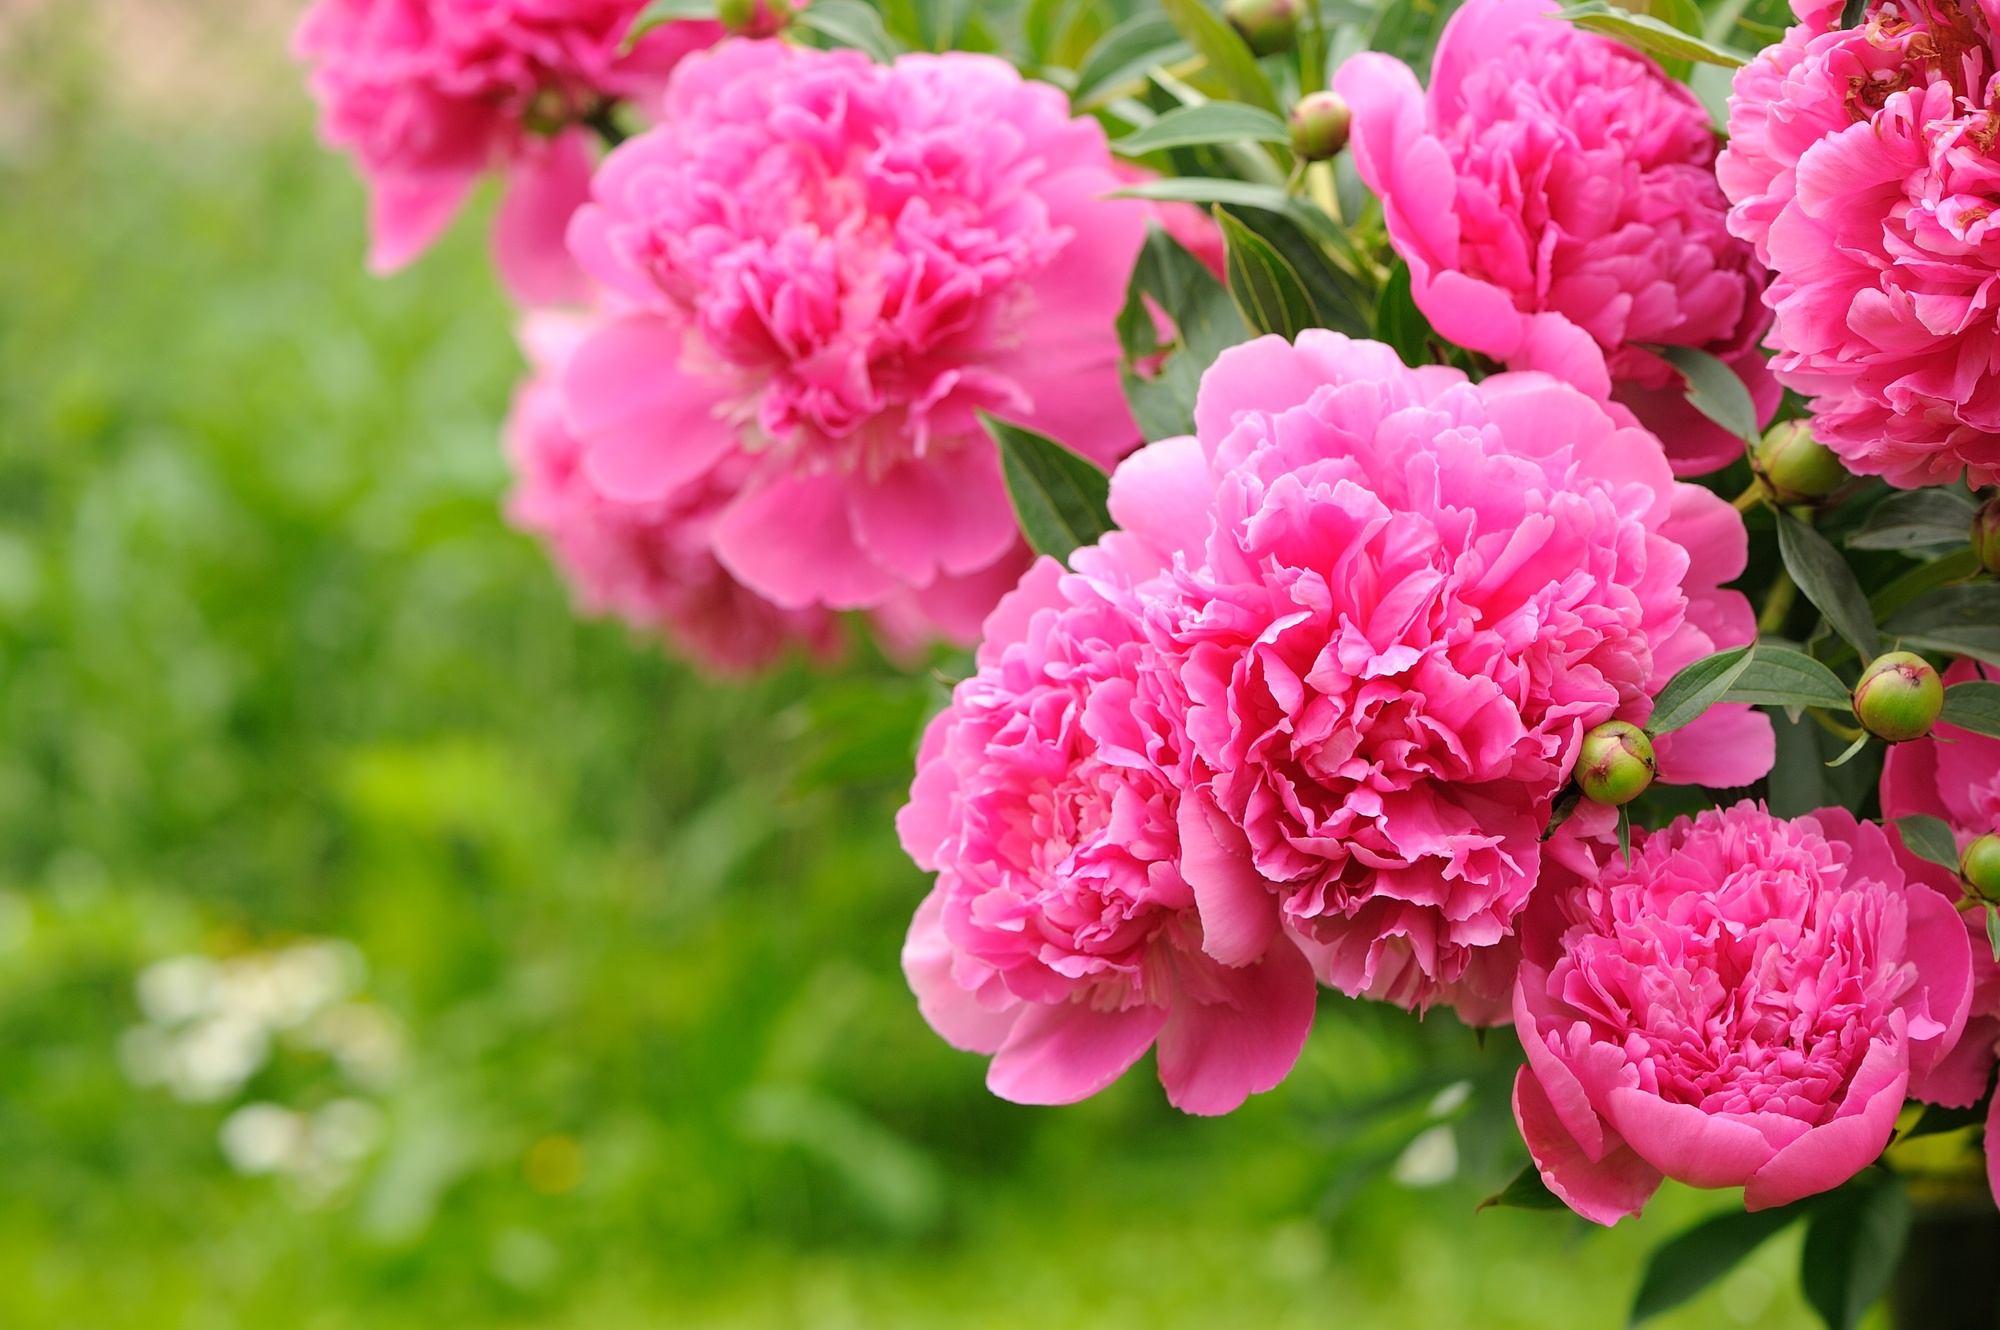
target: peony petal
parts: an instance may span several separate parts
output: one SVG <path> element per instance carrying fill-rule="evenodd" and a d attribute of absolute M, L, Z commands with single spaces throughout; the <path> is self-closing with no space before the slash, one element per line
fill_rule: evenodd
<path fill-rule="evenodd" d="M 1004 1044 L 1027 1005 L 1018 1003 L 998 1011 L 986 1008 L 952 978 L 953 951 L 942 930 L 942 891 L 934 889 L 921 903 L 912 922 L 901 955 L 902 969 L 928 1024 L 954 1048 L 991 1055 Z"/>
<path fill-rule="evenodd" d="M 706 472 L 737 445 L 736 433 L 719 415 L 724 400 L 720 383 L 679 371 L 680 330 L 664 320 L 641 316 L 611 321 L 576 348 L 561 381 L 571 427 L 586 448 L 585 470 L 593 485 L 608 498 L 630 503 L 655 502 Z"/>
<path fill-rule="evenodd" d="M 1158 1036 L 1158 1071 L 1171 1103 L 1190 1114 L 1217 1115 L 1235 1110 L 1249 1094 L 1271 1090 L 1291 1071 L 1310 1031 L 1316 1008 L 1317 990 L 1310 965 L 1288 939 L 1277 937 L 1261 960 L 1239 968 L 1224 967 L 1205 956 L 1178 956 L 1181 965 L 1204 972 L 1200 982 L 1187 984 L 1176 994 L 1173 1010 Z"/>
<path fill-rule="evenodd" d="M 566 235 L 573 214 L 589 200 L 591 168 L 586 132 L 573 128 L 529 152 L 510 169 L 505 193 L 495 221 L 492 240 L 495 265 L 511 298 L 525 305 L 582 304 L 590 298 L 589 283 L 566 248 Z"/>
<path fill-rule="evenodd" d="M 1877 1159 L 1892 1137 L 1908 1083 L 1907 1073 L 1897 1072 L 1866 1092 L 1862 1108 L 1813 1128 L 1779 1151 L 1745 1182 L 1745 1210 L 1754 1211 L 1777 1207 L 1838 1187 Z M 1858 1093 L 1868 1089 L 1859 1072 L 1848 1092 L 1850 1106 Z M 1869 1061 L 1876 1060 L 1873 1049 Z"/>
<path fill-rule="evenodd" d="M 1150 543 L 1168 562 L 1175 553 L 1197 556 L 1207 539 L 1213 519 L 1209 510 L 1214 490 L 1198 440 L 1185 436 L 1152 443 L 1127 457 L 1112 475 L 1109 500 L 1110 513 L 1119 527 Z"/>
<path fill-rule="evenodd" d="M 1142 1004 L 1120 1010 L 1100 1011 L 1083 1002 L 1071 1001 L 1052 1005 L 1028 1004 L 989 1067 L 987 1085 L 994 1094 L 1016 1103 L 1053 1105 L 1076 1102 L 1108 1087 L 1147 1051 L 1169 1015 L 1165 1007 Z"/>
<path fill-rule="evenodd" d="M 780 476 L 742 495 L 721 517 L 712 534 L 717 557 L 743 583 L 781 606 L 794 609 L 817 602 L 838 609 L 866 607 L 889 596 L 899 585 L 892 574 L 869 558 L 854 539 L 847 483 L 833 473 L 804 476 Z"/>
<path fill-rule="evenodd" d="M 1726 789 L 1748 786 L 1769 773 L 1775 762 L 1775 732 L 1770 717 L 1746 704 L 1713 705 L 1700 717 L 1683 728 L 1654 739 L 1658 776 L 1663 783 Z"/>
<path fill-rule="evenodd" d="M 1627 1216 L 1638 1214 L 1660 1185 L 1662 1174 L 1620 1141 L 1593 1160 L 1568 1132 L 1529 1066 L 1517 1071 L 1513 1097 L 1514 1118 L 1545 1183 L 1572 1211 L 1606 1227 Z"/>
<path fill-rule="evenodd" d="M 1256 871 L 1243 835 L 1198 791 L 1188 791 L 1179 802 L 1178 821 L 1181 840 L 1181 873 L 1195 893 L 1207 954 L 1226 965 L 1246 965 L 1264 954 L 1278 931 L 1278 903 L 1265 879 Z"/>
<path fill-rule="evenodd" d="M 1926 1081 L 1936 1064 L 1955 1047 L 1965 1029 L 1973 995 L 1973 961 L 1966 923 L 1950 900 L 1929 886 L 1913 882 L 1903 893 L 1909 908 L 1905 955 L 1915 965 L 1920 982 L 1903 995 L 1902 1004 L 1907 1012 L 1923 1011 L 1946 1028 L 1930 1038 L 1911 1038 L 1909 1054 L 1911 1096 L 1928 1099 Z"/>
<path fill-rule="evenodd" d="M 1696 1187 L 1713 1188 L 1742 1185 L 1774 1158 L 1779 1148 L 1764 1134 L 1766 1125 L 1710 1113 L 1691 1105 L 1671 1102 L 1637 1088 L 1620 1087 L 1606 1095 L 1605 1112 L 1612 1127 L 1641 1156 L 1667 1176 Z M 1803 1132 L 1806 1125 L 1787 1118 L 1783 1120 Z"/>
<path fill-rule="evenodd" d="M 875 478 L 854 478 L 846 483 L 856 541 L 873 561 L 909 585 L 924 588 L 943 576 L 962 576 L 988 567 L 1006 555 L 1019 538 L 995 449 L 983 436 L 956 447 L 934 447 L 924 458 L 902 461 Z"/>
<path fill-rule="evenodd" d="M 370 272 L 385 276 L 405 267 L 432 245 L 448 227 L 469 195 L 478 177 L 477 171 L 420 176 L 374 176 L 370 182 L 370 246 L 367 263 Z"/>

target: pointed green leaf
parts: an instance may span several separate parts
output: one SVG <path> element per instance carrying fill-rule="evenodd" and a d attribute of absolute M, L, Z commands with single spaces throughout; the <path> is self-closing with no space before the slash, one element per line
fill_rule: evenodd
<path fill-rule="evenodd" d="M 1317 325 L 1316 311 L 1295 270 L 1268 242 L 1219 205 L 1212 210 L 1225 240 L 1229 292 L 1245 322 L 1256 334 L 1274 333 L 1291 342 L 1303 330 Z"/>
<path fill-rule="evenodd" d="M 717 17 L 717 6 L 714 0 L 653 0 L 633 20 L 623 40 L 623 49 L 629 51 L 646 33 L 659 26 L 678 21 L 714 21 Z"/>
<path fill-rule="evenodd" d="M 1696 410 L 1729 432 L 1749 442 L 1758 437 L 1757 409 L 1748 390 L 1735 371 L 1715 356 L 1691 347 L 1667 346 L 1658 350 L 1684 377 L 1686 399 Z"/>
<path fill-rule="evenodd" d="M 1785 649 L 1762 643 L 1747 667 L 1718 700 L 1763 705 L 1819 707 L 1843 713 L 1851 711 L 1851 690 L 1828 667 L 1800 651 Z"/>
<path fill-rule="evenodd" d="M 1009 495 L 1024 535 L 1035 552 L 1066 560 L 1075 548 L 1094 543 L 1114 526 L 1107 507 L 1109 477 L 1093 463 L 1041 434 L 981 413 L 981 421 L 998 446 Z"/>
<path fill-rule="evenodd" d="M 1692 1299 L 1732 1270 L 1765 1241 L 1803 1216 L 1804 1211 L 1797 1204 L 1754 1212 L 1732 1211 L 1715 1216 L 1677 1235 L 1653 1251 L 1630 1313 L 1629 1324 L 1636 1325 Z"/>
<path fill-rule="evenodd" d="M 1905 549 L 1966 543 L 1976 506 L 1964 491 L 1940 487 L 1894 493 L 1878 502 L 1862 525 L 1845 539 L 1847 547 L 1858 549 Z"/>
<path fill-rule="evenodd" d="M 1287 211 L 1292 201 L 1280 187 L 1244 181 L 1214 177 L 1187 176 L 1164 178 L 1136 183 L 1115 191 L 1112 197 L 1128 197 L 1167 201 L 1253 206 L 1275 211 Z"/>
<path fill-rule="evenodd" d="M 880 14 L 874 7 L 860 0 L 812 0 L 811 4 L 798 12 L 795 22 L 825 37 L 835 45 L 860 50 L 877 63 L 892 64 L 897 54 L 897 46 L 887 31 Z"/>
<path fill-rule="evenodd" d="M 1946 654 L 1967 655 L 1991 664 L 2000 664 L 2000 583 L 1982 582 L 1938 587 L 1913 598 L 1883 621 L 1883 633 L 1903 640 L 1905 645 Z"/>
<path fill-rule="evenodd" d="M 1867 747 L 1872 736 L 1864 732 L 1856 737 L 1843 752 L 1825 764 L 1829 768 L 1838 768 L 1843 767 Z"/>
<path fill-rule="evenodd" d="M 1143 79 L 1146 69 L 1156 64 L 1172 64 L 1194 53 L 1165 14 L 1150 9 L 1117 25 L 1093 46 L 1079 69 L 1071 100 L 1079 110 L 1088 110 L 1122 92 L 1126 87 Z"/>
<path fill-rule="evenodd" d="M 1202 264 L 1157 226 L 1150 228 L 1128 284 L 1127 299 L 1116 324 L 1124 354 L 1122 374 L 1127 400 L 1144 437 L 1150 441 L 1194 432 L 1192 413 L 1202 374 L 1224 348 L 1248 340 L 1251 334 L 1223 285 Z M 1173 342 L 1161 344 L 1153 308 L 1171 321 Z M 1167 357 L 1142 377 L 1139 362 L 1152 360 L 1164 351 Z"/>
<path fill-rule="evenodd" d="M 1904 846 L 1919 857 L 1957 873 L 1960 866 L 1960 857 L 1951 827 L 1944 820 L 1930 815 L 1914 814 L 1893 819 L 1900 833 Z"/>
<path fill-rule="evenodd" d="M 1625 864 L 1629 865 L 1632 859 L 1631 840 L 1631 824 L 1629 806 L 1621 805 L 1617 811 L 1617 839 L 1622 858 Z"/>
<path fill-rule="evenodd" d="M 1111 143 L 1115 153 L 1131 158 L 1169 147 L 1253 141 L 1289 144 L 1291 132 L 1283 121 L 1271 113 L 1236 102 L 1213 102 L 1179 107 L 1164 114 L 1149 125 Z"/>
<path fill-rule="evenodd" d="M 1901 1179 L 1871 1171 L 1826 1196 L 1814 1209 L 1801 1260 L 1801 1284 L 1807 1299 L 1831 1330 L 1854 1330 L 1886 1290 L 1909 1231 L 1909 1206 Z"/>
<path fill-rule="evenodd" d="M 1694 721 L 1734 685 L 1751 663 L 1755 649 L 1754 644 L 1713 654 L 1690 663 L 1675 674 L 1655 697 L 1652 716 L 1646 728 L 1647 734 L 1656 737 L 1676 730 Z"/>
<path fill-rule="evenodd" d="M 1349 256 L 1329 246 L 1325 232 L 1311 225 L 1310 218 L 1328 219 L 1315 207 L 1295 199 L 1296 207 L 1281 213 L 1258 207 L 1231 208 L 1234 217 L 1270 244 L 1293 267 L 1313 304 L 1316 326 L 1334 329 L 1356 338 L 1372 338 L 1374 333 L 1371 316 L 1376 297 L 1373 285 L 1342 261 Z"/>
<path fill-rule="evenodd" d="M 1949 685 L 1945 690 L 1943 710 L 1940 719 L 1946 723 L 1989 737 L 2000 737 L 2000 684 L 1983 680 L 1972 680 Z"/>
<path fill-rule="evenodd" d="M 1994 960 L 2000 963 L 2000 907 L 1992 902 L 1985 903 L 1986 933 Z"/>
<path fill-rule="evenodd" d="M 1282 113 L 1275 91 L 1246 44 L 1233 28 L 1200 0 L 1161 0 L 1161 8 L 1181 34 L 1206 60 L 1210 71 L 1234 99 L 1277 115 Z"/>
<path fill-rule="evenodd" d="M 1925 563 L 1916 566 L 1870 596 L 1871 610 L 1878 622 L 1882 622 L 1905 606 L 1938 587 L 1975 576 L 1980 570 L 1975 552 L 1968 546 Z"/>
<path fill-rule="evenodd" d="M 1559 12 L 1556 16 L 1589 30 L 1601 33 L 1652 55 L 1734 68 L 1744 66 L 1750 58 L 1747 54 L 1714 44 L 1678 29 L 1648 14 L 1633 14 L 1598 0 L 1589 0 Z"/>
<path fill-rule="evenodd" d="M 1370 49 L 1392 55 L 1410 66 L 1420 80 L 1427 80 L 1431 58 L 1445 23 L 1458 7 L 1458 0 L 1391 0 L 1381 11 L 1370 38 Z"/>
<path fill-rule="evenodd" d="M 1567 1208 L 1564 1202 L 1549 1189 L 1535 1165 L 1530 1163 L 1503 1190 L 1482 1200 L 1476 1208 L 1475 1212 L 1492 1207 L 1515 1208 L 1535 1210 L 1559 1210 Z"/>
<path fill-rule="evenodd" d="M 1774 510 L 1781 553 L 1785 567 L 1795 583 L 1866 663 L 1878 653 L 1879 641 L 1867 598 L 1848 563 L 1822 535 L 1786 511 Z"/>

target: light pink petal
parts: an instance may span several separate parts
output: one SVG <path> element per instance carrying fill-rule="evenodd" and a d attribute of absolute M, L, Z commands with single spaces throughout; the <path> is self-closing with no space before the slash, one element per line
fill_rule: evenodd
<path fill-rule="evenodd" d="M 663 320 L 640 316 L 610 322 L 576 349 L 561 380 L 571 428 L 587 449 L 585 468 L 591 483 L 606 497 L 629 503 L 653 502 L 704 474 L 737 445 L 736 431 L 720 417 L 724 397 L 719 382 L 679 371 L 680 329 Z"/>
<path fill-rule="evenodd" d="M 994 447 L 982 437 L 955 448 L 935 448 L 924 458 L 902 461 L 875 478 L 855 477 L 846 482 L 856 541 L 876 563 L 910 586 L 927 586 L 941 576 L 964 575 L 994 564 L 1020 539 Z"/>
<path fill-rule="evenodd" d="M 1142 1004 L 1121 1010 L 1100 1011 L 1083 1002 L 1071 1001 L 1052 1005 L 1028 1004 L 988 1069 L 987 1086 L 994 1094 L 1016 1103 L 1053 1105 L 1077 1102 L 1108 1087 L 1150 1048 L 1168 1016 L 1167 1007 Z"/>
<path fill-rule="evenodd" d="M 934 889 L 921 903 L 912 922 L 901 955 L 902 969 L 928 1024 L 954 1048 L 991 1055 L 1003 1045 L 1026 1005 L 1018 1003 L 996 1011 L 980 1005 L 975 995 L 957 984 L 952 977 L 953 951 L 942 929 L 942 892 Z"/>
<path fill-rule="evenodd" d="M 1042 609 L 1059 608 L 1066 604 L 1059 588 L 1065 573 L 1061 563 L 1052 557 L 1044 555 L 1036 558 L 1013 590 L 1004 595 L 983 623 L 976 664 L 983 669 L 997 664 L 1008 645 L 1025 641 L 1033 615 Z"/>
<path fill-rule="evenodd" d="M 377 176 L 370 180 L 370 248 L 367 261 L 369 270 L 378 275 L 388 275 L 406 266 L 433 244 L 451 223 L 478 179 L 476 172 L 418 176 Z"/>
<path fill-rule="evenodd" d="M 1212 520 L 1209 509 L 1214 490 L 1198 440 L 1185 436 L 1153 443 L 1128 456 L 1112 475 L 1109 500 L 1110 513 L 1119 527 L 1146 541 L 1168 560 L 1174 553 L 1197 554 L 1206 540 Z"/>
<path fill-rule="evenodd" d="M 1545 1184 L 1574 1212 L 1606 1227 L 1627 1216 L 1638 1214 L 1659 1186 L 1663 1175 L 1620 1141 L 1593 1160 L 1567 1130 L 1529 1066 L 1517 1071 L 1513 1099 L 1514 1117 Z"/>
<path fill-rule="evenodd" d="M 853 537 L 848 486 L 840 476 L 826 472 L 808 476 L 781 476 L 741 496 L 719 519 L 713 533 L 716 556 L 741 582 L 785 608 L 797 608 L 818 602 L 837 609 L 866 607 L 890 595 L 899 586 L 893 574 L 869 558 Z"/>
<path fill-rule="evenodd" d="M 1279 337 L 1269 335 L 1224 350 L 1201 379 L 1194 415 L 1198 434 L 1206 449 L 1229 432 L 1238 413 L 1247 410 L 1275 413 L 1304 402 L 1328 380 L 1309 359 Z"/>
<path fill-rule="evenodd" d="M 1743 516 L 1727 501 L 1702 486 L 1682 483 L 1674 485 L 1671 513 L 1658 532 L 1688 552 L 1689 563 L 1682 585 L 1689 593 L 1714 588 L 1741 575 L 1748 563 L 1748 536 Z"/>
<path fill-rule="evenodd" d="M 1181 798 L 1178 816 L 1182 852 L 1181 873 L 1194 892 L 1203 928 L 1205 952 L 1225 965 L 1245 965 L 1263 955 L 1277 933 L 1279 921 L 1278 900 L 1251 861 L 1247 840 L 1201 793 L 1192 790 Z"/>
<path fill-rule="evenodd" d="M 1261 960 L 1239 968 L 1223 967 L 1205 956 L 1179 957 L 1183 965 L 1200 975 L 1186 980 L 1176 995 L 1173 1010 L 1158 1036 L 1158 1070 L 1170 1102 L 1188 1113 L 1213 1115 L 1231 1112 L 1249 1095 L 1273 1089 L 1291 1071 L 1311 1028 L 1318 992 L 1309 963 L 1285 937 L 1276 938 Z"/>
<path fill-rule="evenodd" d="M 1723 789 L 1747 786 L 1769 773 L 1775 762 L 1775 734 L 1770 717 L 1745 704 L 1712 705 L 1697 721 L 1654 740 L 1659 780 L 1669 784 L 1695 785 Z"/>
<path fill-rule="evenodd" d="M 566 248 L 566 236 L 572 216 L 589 198 L 591 167 L 585 131 L 573 129 L 537 146 L 512 166 L 492 236 L 495 265 L 511 298 L 526 305 L 583 304 L 590 296 L 588 281 Z"/>

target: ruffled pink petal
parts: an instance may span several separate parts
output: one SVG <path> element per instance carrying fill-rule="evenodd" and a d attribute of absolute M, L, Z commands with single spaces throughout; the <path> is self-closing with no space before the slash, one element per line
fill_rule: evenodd
<path fill-rule="evenodd" d="M 783 607 L 794 608 L 820 602 L 837 609 L 866 607 L 890 595 L 900 585 L 890 572 L 868 557 L 854 538 L 848 484 L 838 475 L 826 472 L 808 476 L 781 476 L 742 496 L 719 519 L 713 537 L 716 556 L 740 581 Z"/>
<path fill-rule="evenodd" d="M 589 282 L 567 250 L 566 237 L 572 215 L 589 200 L 591 164 L 585 131 L 573 128 L 527 153 L 509 169 L 506 191 L 496 217 L 492 240 L 495 265 L 511 298 L 529 306 L 586 303 L 590 294 Z"/>
<path fill-rule="evenodd" d="M 1158 1035 L 1158 1070 L 1170 1102 L 1189 1114 L 1216 1115 L 1234 1111 L 1249 1094 L 1270 1090 L 1285 1078 L 1297 1060 L 1315 1016 L 1317 989 L 1310 966 L 1296 948 L 1283 937 L 1276 938 L 1261 960 L 1238 968 L 1224 967 L 1203 956 L 1176 956 L 1186 970 L 1170 1016 Z"/>
<path fill-rule="evenodd" d="M 1594 1161 L 1570 1134 L 1530 1068 L 1522 1066 L 1517 1073 L 1513 1098 L 1514 1117 L 1545 1184 L 1575 1213 L 1608 1227 L 1626 1216 L 1638 1214 L 1662 1182 L 1662 1174 L 1620 1141 Z"/>
<path fill-rule="evenodd" d="M 1879 1045 L 1870 1054 L 1847 1091 L 1842 1116 L 1815 1127 L 1781 1149 L 1745 1182 L 1744 1204 L 1748 1212 L 1777 1207 L 1837 1187 L 1876 1160 L 1887 1145 L 1904 1102 L 1909 1077 L 1900 1068 L 1891 1073 L 1889 1064 L 1897 1060 Z"/>
<path fill-rule="evenodd" d="M 1716 704 L 1690 725 L 1654 739 L 1658 778 L 1666 783 L 1725 789 L 1747 786 L 1769 773 L 1775 763 L 1775 733 L 1770 717 L 1745 704 Z"/>
<path fill-rule="evenodd" d="M 1191 790 L 1180 801 L 1178 820 L 1181 839 L 1181 873 L 1194 892 L 1202 924 L 1205 953 L 1226 965 L 1246 965 L 1264 954 L 1278 932 L 1279 914 L 1277 899 L 1254 866 L 1242 832 L 1211 807 L 1206 797 Z"/>
<path fill-rule="evenodd" d="M 1169 1015 L 1166 1007 L 1142 1003 L 1122 1010 L 1100 1011 L 1081 1000 L 1048 1005 L 1029 1004 L 996 1054 L 988 1070 L 987 1085 L 994 1094 L 1016 1103 L 1053 1105 L 1077 1102 L 1108 1087 L 1150 1048 Z"/>
<path fill-rule="evenodd" d="M 370 272 L 385 276 L 405 267 L 434 243 L 450 224 L 477 182 L 477 172 L 416 176 L 377 176 L 370 179 L 370 246 L 367 263 Z"/>
<path fill-rule="evenodd" d="M 982 640 L 975 657 L 976 665 L 982 669 L 997 666 L 1008 645 L 1026 640 L 1030 623 L 1037 612 L 1047 608 L 1057 608 L 1065 604 L 1059 588 L 1065 572 L 1061 563 L 1052 557 L 1043 555 L 1036 558 L 1011 592 L 1005 593 L 980 627 Z"/>
<path fill-rule="evenodd" d="M 572 428 L 586 448 L 585 470 L 592 484 L 608 498 L 630 503 L 654 502 L 705 473 L 737 445 L 736 431 L 720 417 L 724 395 L 718 382 L 682 373 L 678 368 L 681 330 L 665 320 L 639 316 L 610 322 L 576 349 L 561 380 Z"/>
<path fill-rule="evenodd" d="M 952 979 L 953 952 L 942 928 L 942 891 L 934 889 L 921 903 L 913 919 L 901 955 L 902 968 L 928 1024 L 953 1047 L 988 1055 L 1002 1047 L 1026 1006 L 1019 1003 L 997 1010 L 982 1005 L 975 996 Z"/>

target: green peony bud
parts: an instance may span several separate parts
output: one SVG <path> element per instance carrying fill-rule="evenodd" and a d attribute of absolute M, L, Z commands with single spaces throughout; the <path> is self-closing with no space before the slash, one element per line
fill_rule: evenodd
<path fill-rule="evenodd" d="M 791 21 L 793 9 L 788 0 L 717 0 L 717 17 L 729 35 L 755 39 L 771 37 L 784 30 Z"/>
<path fill-rule="evenodd" d="M 1989 833 L 1976 838 L 1968 844 L 1961 857 L 1961 872 L 1973 895 L 1984 901 L 2000 901 L 2000 835 Z"/>
<path fill-rule="evenodd" d="M 2000 494 L 1986 500 L 1974 516 L 1970 536 L 1971 545 L 1980 564 L 1988 573 L 2000 575 Z"/>
<path fill-rule="evenodd" d="M 1854 710 L 1865 730 L 1891 743 L 1913 740 L 1927 735 L 1943 710 L 1943 684 L 1936 670 L 1922 657 L 1910 652 L 1898 651 L 1883 654 L 1870 664 L 1853 691 Z"/>
<path fill-rule="evenodd" d="M 1595 727 L 1584 736 L 1575 770 L 1576 779 L 1585 796 L 1600 804 L 1621 806 L 1636 798 L 1650 786 L 1657 772 L 1652 742 L 1640 728 L 1623 721 L 1610 721 Z"/>
<path fill-rule="evenodd" d="M 1796 420 L 1775 424 L 1755 447 L 1752 466 L 1770 486 L 1778 502 L 1789 505 L 1803 504 L 1825 497 L 1851 478 L 1836 454 L 1814 439 L 1808 421 Z"/>
<path fill-rule="evenodd" d="M 1347 142 L 1352 113 L 1344 99 L 1330 91 L 1320 91 L 1301 98 L 1291 111 L 1290 124 L 1293 150 L 1302 160 L 1313 161 L 1329 159 L 1336 155 Z"/>
<path fill-rule="evenodd" d="M 1259 58 L 1289 51 L 1295 43 L 1299 13 L 1299 0 L 1225 0 L 1222 14 Z"/>

